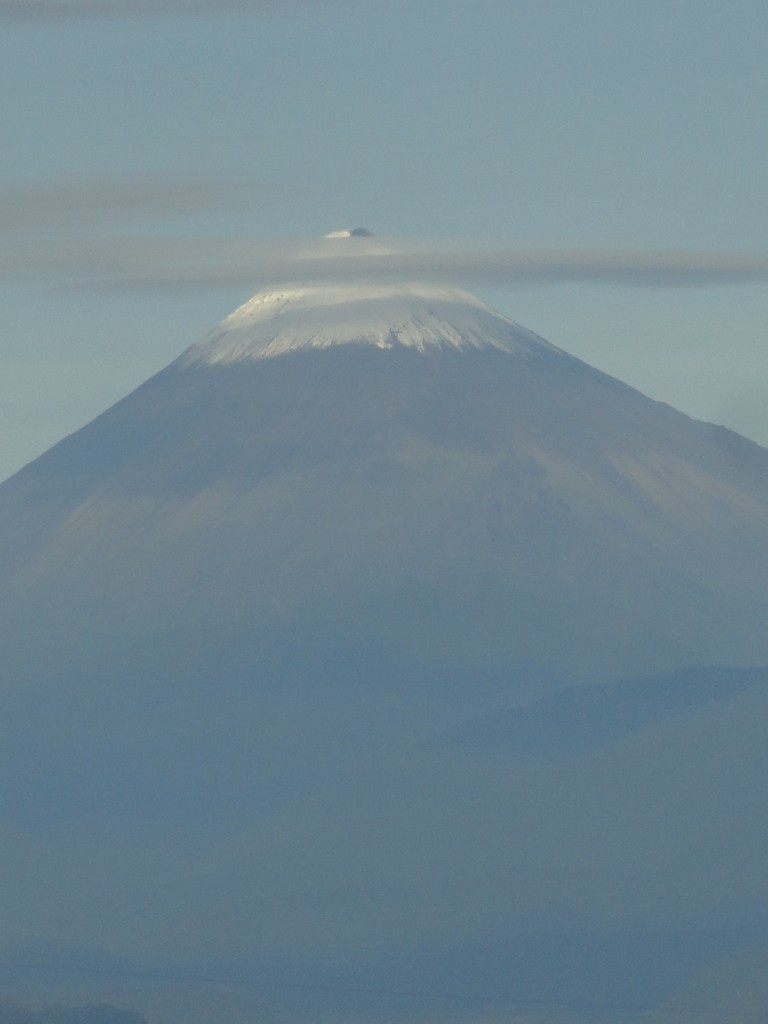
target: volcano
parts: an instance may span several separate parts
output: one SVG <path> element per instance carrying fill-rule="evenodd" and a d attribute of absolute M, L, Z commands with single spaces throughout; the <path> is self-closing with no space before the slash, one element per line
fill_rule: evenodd
<path fill-rule="evenodd" d="M 18 637 L 35 621 L 65 644 L 87 620 L 92 643 L 114 644 L 115 631 L 138 642 L 182 629 L 242 631 L 250 636 L 302 630 L 330 656 L 370 663 L 368 643 L 394 658 L 406 648 L 418 673 L 456 669 L 500 677 L 591 679 L 714 662 L 754 664 L 768 659 L 768 453 L 725 429 L 698 423 L 588 367 L 459 291 L 413 286 L 405 288 L 301 289 L 256 296 L 167 369 L 4 484 L 0 493 L 4 589 L 21 615 Z"/>
<path fill-rule="evenodd" d="M 722 427 L 697 422 L 575 359 L 462 291 L 432 285 L 297 286 L 257 295 L 158 375 L 0 486 L 0 599 L 6 711 L 0 736 L 6 792 L 0 819 L 6 830 L 4 919 L 9 942 L 42 942 L 60 958 L 108 956 L 138 963 L 288 979 L 371 992 L 446 986 L 503 998 L 546 999 L 554 974 L 571 1000 L 586 999 L 598 983 L 618 1001 L 663 999 L 711 960 L 768 941 L 751 910 L 765 898 L 758 874 L 768 822 L 746 797 L 762 777 L 768 648 L 768 451 Z M 736 844 L 734 816 L 747 801 L 753 812 Z M 724 865 L 735 856 L 743 865 L 737 880 Z"/>

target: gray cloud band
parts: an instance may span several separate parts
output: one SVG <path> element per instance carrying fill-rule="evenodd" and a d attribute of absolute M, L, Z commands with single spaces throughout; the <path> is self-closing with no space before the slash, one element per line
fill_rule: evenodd
<path fill-rule="evenodd" d="M 541 285 L 574 282 L 598 282 L 642 286 L 683 287 L 768 282 L 768 256 L 674 252 L 564 252 L 558 251 L 419 254 L 391 254 L 349 258 L 324 257 L 296 258 L 249 258 L 244 254 L 229 250 L 210 260 L 199 261 L 180 254 L 177 262 L 167 262 L 132 272 L 128 261 L 114 272 L 91 282 L 97 288 L 155 288 L 236 286 L 260 288 L 290 284 L 330 284 L 344 282 L 419 280 L 436 281 L 459 285 Z"/>
<path fill-rule="evenodd" d="M 460 284 L 464 282 L 490 285 L 563 283 L 585 281 L 597 281 L 654 286 L 690 286 L 719 283 L 756 282 L 768 280 L 768 255 L 681 252 L 523 250 L 488 252 L 409 253 L 373 256 L 363 259 L 302 259 L 282 267 L 274 266 L 270 275 L 276 280 L 291 272 L 298 279 L 322 282 L 326 281 L 375 278 L 388 280 L 425 278 Z"/>
<path fill-rule="evenodd" d="M 593 281 L 617 284 L 676 287 L 768 281 L 768 254 L 633 250 L 493 249 L 466 241 L 442 242 L 377 236 L 271 241 L 238 238 L 118 236 L 117 224 L 128 217 L 133 225 L 208 216 L 213 213 L 251 208 L 288 197 L 277 183 L 148 180 L 67 182 L 9 185 L 0 190 L 0 274 L 91 290 L 163 289 L 232 287 L 252 289 L 295 283 L 326 283 L 361 280 L 429 280 L 462 285 L 527 285 Z"/>
<path fill-rule="evenodd" d="M 768 254 L 676 251 L 650 251 L 426 249 L 394 246 L 383 239 L 342 241 L 347 250 L 339 255 L 339 243 L 267 243 L 243 239 L 219 240 L 108 239 L 72 240 L 69 244 L 26 241 L 0 254 L 0 273 L 12 277 L 24 277 L 79 290 L 102 291 L 176 290 L 188 288 L 241 288 L 253 291 L 277 286 L 353 282 L 433 281 L 462 286 L 482 285 L 521 286 L 587 282 L 654 287 L 686 287 L 768 282 Z"/>

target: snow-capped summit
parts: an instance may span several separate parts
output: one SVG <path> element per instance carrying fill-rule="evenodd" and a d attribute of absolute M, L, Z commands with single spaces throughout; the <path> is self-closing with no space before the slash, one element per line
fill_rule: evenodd
<path fill-rule="evenodd" d="M 443 347 L 458 349 L 494 348 L 520 355 L 561 353 L 558 349 L 462 290 L 425 284 L 361 285 L 308 286 L 258 293 L 182 356 L 183 364 L 205 363 L 210 365 L 271 357 L 302 349 L 323 349 L 342 344 L 362 344 L 385 348 L 403 346 L 425 352 Z"/>

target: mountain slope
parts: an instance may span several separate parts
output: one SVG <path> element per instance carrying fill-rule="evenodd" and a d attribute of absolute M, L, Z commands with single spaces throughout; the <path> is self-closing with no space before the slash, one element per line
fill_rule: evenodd
<path fill-rule="evenodd" d="M 567 356 L 495 314 L 455 296 L 447 305 L 461 326 L 436 329 L 437 315 L 420 343 L 414 325 L 426 318 L 418 305 L 404 342 L 343 343 L 317 348 L 299 333 L 273 335 L 291 316 L 290 302 L 275 300 L 267 323 L 224 328 L 84 429 L 67 439 L 0 488 L 1 562 L 12 606 L 38 609 L 52 601 L 51 580 L 68 598 L 54 614 L 64 636 L 84 613 L 109 644 L 115 620 L 137 635 L 190 625 L 272 633 L 294 617 L 313 632 L 326 630 L 326 615 L 351 635 L 383 634 L 385 647 L 404 633 L 415 647 L 421 634 L 470 666 L 482 661 L 492 673 L 566 674 L 574 677 L 662 670 L 696 661 L 759 662 L 767 659 L 768 453 L 724 429 L 696 423 Z M 395 338 L 409 296 L 372 300 L 374 325 L 391 309 Z M 334 331 L 345 337 L 344 304 L 335 313 Z M 367 302 L 351 303 L 355 331 Z"/>
<path fill-rule="evenodd" d="M 663 999 L 711 959 L 767 944 L 764 871 L 765 673 L 737 667 L 768 664 L 768 452 L 724 429 L 698 423 L 572 358 L 462 293 L 419 286 L 306 290 L 257 297 L 142 387 L 0 486 L 0 592 L 3 716 L 0 720 L 0 868 L 8 882 L 0 905 L 7 943 L 86 948 L 147 965 L 379 991 L 456 989 L 545 1001 L 557 976 L 563 998 L 584 1002 L 598 989 L 620 1002 Z"/>

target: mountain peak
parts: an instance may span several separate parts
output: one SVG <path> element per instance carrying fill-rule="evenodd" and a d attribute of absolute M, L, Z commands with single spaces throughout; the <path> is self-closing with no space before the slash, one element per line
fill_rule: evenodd
<path fill-rule="evenodd" d="M 288 287 L 256 294 L 180 357 L 184 364 L 222 364 L 273 357 L 300 350 L 323 349 L 346 344 L 371 345 L 384 349 L 401 346 L 425 352 L 443 349 L 472 350 L 491 347 L 519 355 L 561 351 L 484 304 L 481 300 L 459 289 L 423 284 L 355 284 Z"/>

